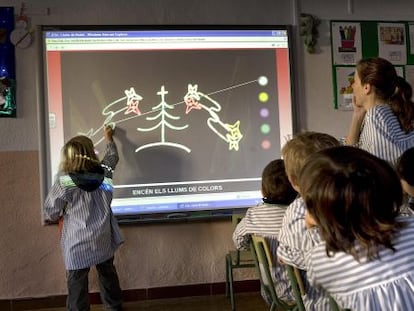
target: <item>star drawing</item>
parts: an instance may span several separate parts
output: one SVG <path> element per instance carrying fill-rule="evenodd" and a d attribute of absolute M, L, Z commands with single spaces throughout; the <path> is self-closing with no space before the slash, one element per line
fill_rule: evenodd
<path fill-rule="evenodd" d="M 226 135 L 229 145 L 229 150 L 231 150 L 233 149 L 237 151 L 239 150 L 239 143 L 243 136 L 240 131 L 239 126 L 240 126 L 240 122 L 238 119 L 233 125 L 227 124 L 226 125 L 227 128 L 229 132 Z"/>
<path fill-rule="evenodd" d="M 125 112 L 125 114 L 134 113 L 138 115 L 141 115 L 141 111 L 139 110 L 138 106 L 140 102 L 143 98 L 140 95 L 136 94 L 135 90 L 132 86 L 130 89 L 131 90 L 125 90 L 125 93 L 127 97 L 127 109 Z"/>

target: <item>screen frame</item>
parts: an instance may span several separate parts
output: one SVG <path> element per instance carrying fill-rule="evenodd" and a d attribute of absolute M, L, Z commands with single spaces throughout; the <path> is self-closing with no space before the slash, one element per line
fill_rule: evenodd
<path fill-rule="evenodd" d="M 44 31 L 78 31 L 82 30 L 99 31 L 119 30 L 120 31 L 135 30 L 139 31 L 176 30 L 267 30 L 271 29 L 286 30 L 288 35 L 288 49 L 290 81 L 290 94 L 291 104 L 290 109 L 292 130 L 292 134 L 296 133 L 296 124 L 295 85 L 293 60 L 294 48 L 294 43 L 291 26 L 287 25 L 42 25 L 37 27 L 38 37 L 40 38 L 39 43 L 40 58 L 38 64 L 38 75 L 37 84 L 39 92 L 37 94 L 37 102 L 38 100 L 40 154 L 39 158 L 41 186 L 41 201 L 42 206 L 53 180 L 50 180 L 51 171 L 50 162 L 50 152 L 49 129 L 49 115 L 48 110 L 46 77 L 45 50 L 43 35 Z M 157 213 L 126 215 L 117 216 L 118 222 L 122 224 L 147 223 L 157 223 L 183 221 L 193 221 L 211 219 L 219 219 L 231 217 L 233 213 L 244 213 L 247 207 L 243 208 L 225 208 L 217 210 L 207 210 L 176 212 L 165 212 Z"/>

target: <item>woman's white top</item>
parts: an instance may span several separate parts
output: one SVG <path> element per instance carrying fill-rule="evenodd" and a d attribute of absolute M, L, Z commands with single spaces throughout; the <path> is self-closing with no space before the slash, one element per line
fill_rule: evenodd
<path fill-rule="evenodd" d="M 404 151 L 414 146 L 414 131 L 407 133 L 404 132 L 401 127 L 398 119 L 388 104 L 378 104 L 369 109 L 366 113 L 361 129 L 358 145 L 361 149 L 365 150 L 376 156 L 389 162 L 394 166 Z"/>

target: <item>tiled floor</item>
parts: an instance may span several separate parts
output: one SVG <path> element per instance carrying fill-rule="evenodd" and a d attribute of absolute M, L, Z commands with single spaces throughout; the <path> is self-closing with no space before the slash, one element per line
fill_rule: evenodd
<path fill-rule="evenodd" d="M 129 302 L 124 304 L 124 311 L 182 311 L 231 311 L 230 300 L 223 295 L 215 295 L 213 296 L 204 296 L 180 298 L 169 299 L 149 300 L 137 302 Z M 269 310 L 269 306 L 266 305 L 258 292 L 256 293 L 242 293 L 236 294 L 236 311 L 265 311 Z M 49 309 L 38 309 L 34 311 L 64 311 L 66 308 L 51 308 Z M 102 306 L 98 305 L 93 305 L 90 311 L 104 310 Z"/>

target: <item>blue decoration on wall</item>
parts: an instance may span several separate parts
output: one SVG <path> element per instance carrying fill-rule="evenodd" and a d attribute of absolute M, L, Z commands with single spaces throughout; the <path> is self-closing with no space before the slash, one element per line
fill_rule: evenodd
<path fill-rule="evenodd" d="M 10 35 L 14 27 L 14 7 L 0 7 L 0 117 L 16 117 L 16 86 L 15 63 L 15 49 L 10 40 Z"/>

